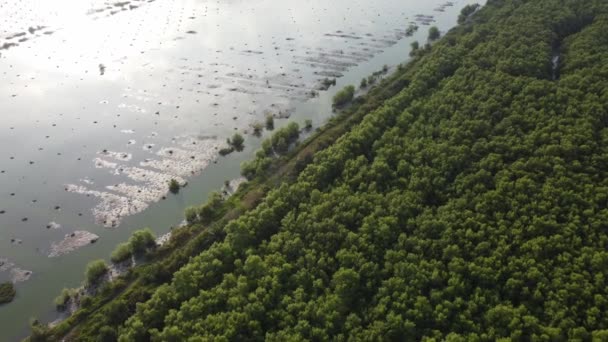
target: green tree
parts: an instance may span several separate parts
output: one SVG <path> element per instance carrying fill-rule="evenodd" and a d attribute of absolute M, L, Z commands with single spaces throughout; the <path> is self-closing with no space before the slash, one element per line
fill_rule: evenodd
<path fill-rule="evenodd" d="M 169 191 L 174 194 L 177 194 L 179 191 L 181 186 L 180 185 L 178 181 L 174 179 L 171 179 L 169 182 Z"/>
<path fill-rule="evenodd" d="M 339 107 L 343 106 L 348 103 L 353 99 L 355 90 L 354 86 L 350 85 L 344 88 L 334 95 L 333 100 L 333 106 L 335 107 Z"/>
<path fill-rule="evenodd" d="M 363 78 L 360 83 L 360 88 L 363 89 L 367 88 L 368 85 L 367 78 Z"/>
<path fill-rule="evenodd" d="M 266 118 L 265 125 L 267 130 L 273 130 L 275 126 L 274 125 L 274 116 L 272 115 L 267 115 Z"/>
<path fill-rule="evenodd" d="M 430 41 L 434 41 L 440 38 L 440 34 L 441 35 L 439 30 L 436 26 L 432 26 L 429 30 L 428 39 Z"/>
<path fill-rule="evenodd" d="M 131 253 L 135 256 L 140 256 L 145 255 L 148 251 L 156 246 L 155 237 L 151 230 L 148 228 L 138 230 L 133 233 L 128 242 L 131 249 Z"/>
<path fill-rule="evenodd" d="M 0 283 L 0 304 L 11 302 L 14 298 L 16 294 L 15 288 L 11 282 Z"/>
<path fill-rule="evenodd" d="M 238 133 L 235 133 L 232 137 L 232 138 L 228 140 L 228 143 L 237 151 L 242 151 L 244 148 L 244 139 L 242 135 Z"/>
<path fill-rule="evenodd" d="M 198 219 L 198 215 L 199 213 L 197 209 L 197 208 L 191 206 L 185 209 L 185 215 L 187 223 L 190 224 L 196 223 Z"/>
<path fill-rule="evenodd" d="M 100 259 L 93 261 L 89 262 L 86 268 L 85 273 L 85 278 L 87 285 L 91 286 L 96 284 L 100 281 L 102 277 L 106 275 L 109 269 L 105 261 Z"/>
<path fill-rule="evenodd" d="M 111 254 L 110 259 L 113 263 L 120 263 L 125 261 L 131 258 L 132 254 L 132 252 L 131 247 L 129 243 L 121 243 L 116 246 L 116 247 Z"/>

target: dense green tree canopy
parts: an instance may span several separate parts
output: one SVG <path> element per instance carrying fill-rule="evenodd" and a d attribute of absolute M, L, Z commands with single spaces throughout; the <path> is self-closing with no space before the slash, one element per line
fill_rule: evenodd
<path fill-rule="evenodd" d="M 608 337 L 608 27 L 608 2 L 596 0 L 493 0 L 417 58 L 414 72 L 398 94 L 367 115 L 360 124 L 313 158 L 295 182 L 277 187 L 254 209 L 225 226 L 225 237 L 191 260 L 126 319 L 105 329 L 102 336 L 119 336 L 119 341 L 250 340 L 286 341 L 427 340 L 469 341 L 520 340 L 601 340 Z"/>

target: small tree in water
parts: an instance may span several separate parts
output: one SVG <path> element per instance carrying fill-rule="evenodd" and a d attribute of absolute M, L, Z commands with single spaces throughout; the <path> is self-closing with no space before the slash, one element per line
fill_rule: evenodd
<path fill-rule="evenodd" d="M 438 39 L 439 37 L 440 39 L 440 33 L 439 29 L 435 26 L 432 26 L 429 30 L 429 35 L 428 37 L 429 41 L 433 41 Z"/>
<path fill-rule="evenodd" d="M 16 294 L 15 288 L 11 282 L 7 282 L 0 284 L 0 304 L 11 302 L 14 298 Z"/>
<path fill-rule="evenodd" d="M 255 122 L 253 125 L 253 134 L 258 137 L 261 136 L 263 128 L 264 128 L 263 124 L 259 122 Z"/>
<path fill-rule="evenodd" d="M 362 87 L 362 89 L 367 87 L 368 83 L 366 78 L 364 78 L 361 80 L 360 87 L 361 89 Z"/>
<path fill-rule="evenodd" d="M 235 133 L 232 138 L 228 140 L 228 143 L 237 151 L 242 151 L 244 148 L 244 139 L 242 135 L 238 133 Z"/>
<path fill-rule="evenodd" d="M 266 118 L 266 129 L 269 130 L 273 130 L 274 128 L 274 117 L 272 115 L 268 115 Z"/>
<path fill-rule="evenodd" d="M 312 129 L 313 125 L 313 123 L 311 119 L 307 119 L 306 121 L 305 119 L 305 128 L 308 132 L 309 131 Z"/>
<path fill-rule="evenodd" d="M 177 180 L 173 179 L 172 178 L 169 182 L 169 189 L 171 193 L 176 194 L 178 193 L 180 189 L 180 185 Z"/>

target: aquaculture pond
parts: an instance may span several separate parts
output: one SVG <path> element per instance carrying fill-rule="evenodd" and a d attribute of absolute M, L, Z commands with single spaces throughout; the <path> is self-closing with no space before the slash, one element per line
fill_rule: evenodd
<path fill-rule="evenodd" d="M 0 306 L 0 340 L 17 340 L 27 334 L 28 319 L 35 316 L 48 323 L 60 317 L 53 308 L 53 298 L 65 287 L 79 287 L 87 261 L 108 257 L 113 247 L 141 227 L 149 227 L 160 236 L 181 223 L 185 206 L 203 203 L 211 191 L 221 189 L 225 181 L 238 179 L 240 162 L 251 158 L 269 132 L 254 137 L 252 125 L 272 115 L 278 128 L 291 120 L 301 124 L 309 118 L 317 128 L 331 116 L 331 97 L 347 84 L 359 85 L 361 79 L 388 66 L 388 70 L 407 60 L 412 41 L 426 42 L 430 26 L 437 26 L 442 33 L 454 26 L 461 8 L 476 1 L 356 0 L 310 1 L 160 0 L 103 1 L 95 0 L 1 0 L 0 5 L 0 269 L 0 282 L 13 281 L 18 292 L 13 302 Z M 245 136 L 245 150 L 223 157 L 218 154 L 235 131 Z M 188 185 L 176 195 L 167 192 L 171 178 Z"/>

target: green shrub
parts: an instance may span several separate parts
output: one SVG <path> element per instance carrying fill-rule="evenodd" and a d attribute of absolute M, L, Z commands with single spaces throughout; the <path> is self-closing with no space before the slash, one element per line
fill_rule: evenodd
<path fill-rule="evenodd" d="M 30 322 L 31 336 L 30 334 L 29 341 L 32 342 L 48 342 L 49 340 L 49 328 L 46 324 L 42 324 L 36 319 L 32 319 Z"/>
<path fill-rule="evenodd" d="M 11 302 L 14 298 L 16 294 L 16 291 L 12 282 L 6 282 L 1 284 L 0 285 L 0 304 Z"/>
<path fill-rule="evenodd" d="M 108 272 L 108 267 L 105 261 L 101 259 L 92 261 L 87 265 L 85 273 L 85 278 L 87 285 L 93 285 L 97 283 L 100 279 L 102 277 Z"/>
<path fill-rule="evenodd" d="M 272 162 L 272 157 L 276 154 L 280 155 L 284 154 L 289 150 L 289 146 L 299 138 L 299 124 L 292 122 L 276 131 L 270 138 L 263 141 L 261 150 L 257 151 L 254 160 L 243 162 L 241 165 L 241 175 L 250 180 L 254 178 L 268 169 Z M 310 128 L 312 128 L 312 121 L 307 120 L 307 125 L 310 124 Z"/>
<path fill-rule="evenodd" d="M 265 125 L 267 130 L 273 130 L 274 128 L 274 116 L 272 115 L 267 115 Z"/>
<path fill-rule="evenodd" d="M 287 126 L 283 127 L 273 134 L 270 140 L 270 144 L 275 152 L 279 154 L 284 154 L 288 149 L 291 143 L 295 142 L 299 137 L 299 125 L 294 122 L 290 122 Z"/>
<path fill-rule="evenodd" d="M 169 182 L 169 189 L 171 193 L 176 194 L 178 193 L 180 189 L 180 185 L 178 181 L 174 179 L 171 179 Z"/>
<path fill-rule="evenodd" d="M 360 88 L 364 89 L 365 88 L 368 86 L 367 78 L 363 78 L 361 81 L 360 86 Z"/>
<path fill-rule="evenodd" d="M 406 30 L 406 36 L 409 37 L 411 36 L 418 30 L 418 26 L 414 24 L 410 24 Z"/>
<path fill-rule="evenodd" d="M 321 88 L 322 90 L 326 90 L 330 88 L 331 86 L 335 86 L 336 84 L 336 79 L 331 79 L 325 78 L 325 79 L 321 81 Z"/>
<path fill-rule="evenodd" d="M 439 39 L 441 34 L 440 33 L 439 29 L 435 26 L 431 26 L 429 30 L 428 40 L 431 41 L 433 41 Z"/>
<path fill-rule="evenodd" d="M 113 263 L 120 263 L 131 258 L 132 256 L 131 248 L 129 244 L 130 243 L 121 243 L 116 246 L 116 247 L 112 253 L 110 258 Z"/>
<path fill-rule="evenodd" d="M 185 213 L 186 221 L 189 223 L 187 224 L 192 224 L 196 222 L 198 219 L 198 212 L 196 208 L 191 206 L 185 209 Z"/>
<path fill-rule="evenodd" d="M 340 107 L 348 103 L 353 99 L 355 90 L 354 86 L 350 85 L 344 88 L 334 95 L 333 100 L 333 106 L 336 107 Z"/>
<path fill-rule="evenodd" d="M 82 308 L 86 308 L 90 307 L 93 303 L 93 300 L 91 296 L 85 295 L 80 298 L 80 305 Z"/>
<path fill-rule="evenodd" d="M 219 150 L 219 154 L 222 156 L 224 156 L 228 155 L 233 152 L 234 152 L 234 148 L 232 147 L 227 147 Z"/>
<path fill-rule="evenodd" d="M 98 340 L 101 342 L 114 342 L 118 340 L 118 335 L 115 329 L 109 326 L 103 326 L 99 331 L 99 335 Z"/>
<path fill-rule="evenodd" d="M 273 159 L 269 157 L 256 157 L 255 159 L 250 161 L 246 161 L 241 164 L 241 175 L 251 181 L 257 175 L 262 173 L 267 170 L 270 165 Z"/>
<path fill-rule="evenodd" d="M 259 122 L 256 122 L 252 125 L 253 129 L 253 134 L 258 137 L 261 136 L 263 128 L 264 128 L 263 124 Z"/>
<path fill-rule="evenodd" d="M 131 249 L 131 253 L 136 256 L 140 256 L 146 254 L 148 251 L 156 246 L 155 237 L 151 230 L 148 228 L 146 228 L 141 230 L 135 231 L 129 240 L 129 244 Z"/>
<path fill-rule="evenodd" d="M 313 125 L 313 123 L 311 119 L 307 119 L 306 121 L 305 119 L 305 128 L 308 132 L 309 131 L 312 129 Z"/>
<path fill-rule="evenodd" d="M 479 4 L 469 4 L 462 8 L 461 12 L 458 18 L 458 24 L 462 24 L 468 19 L 470 15 L 474 13 L 480 6 Z"/>
<path fill-rule="evenodd" d="M 67 304 L 70 299 L 70 298 L 74 296 L 76 291 L 73 289 L 69 289 L 65 288 L 61 291 L 60 295 L 55 298 L 54 302 L 57 310 L 59 311 L 63 311 L 67 309 Z"/>
<path fill-rule="evenodd" d="M 210 196 L 209 200 L 200 208 L 198 214 L 202 223 L 206 224 L 210 222 L 218 216 L 219 210 L 222 206 L 223 200 L 222 196 L 218 192 L 213 192 Z"/>
<path fill-rule="evenodd" d="M 235 133 L 232 138 L 228 140 L 228 143 L 237 151 L 242 151 L 244 148 L 244 139 L 242 135 L 238 133 Z"/>

